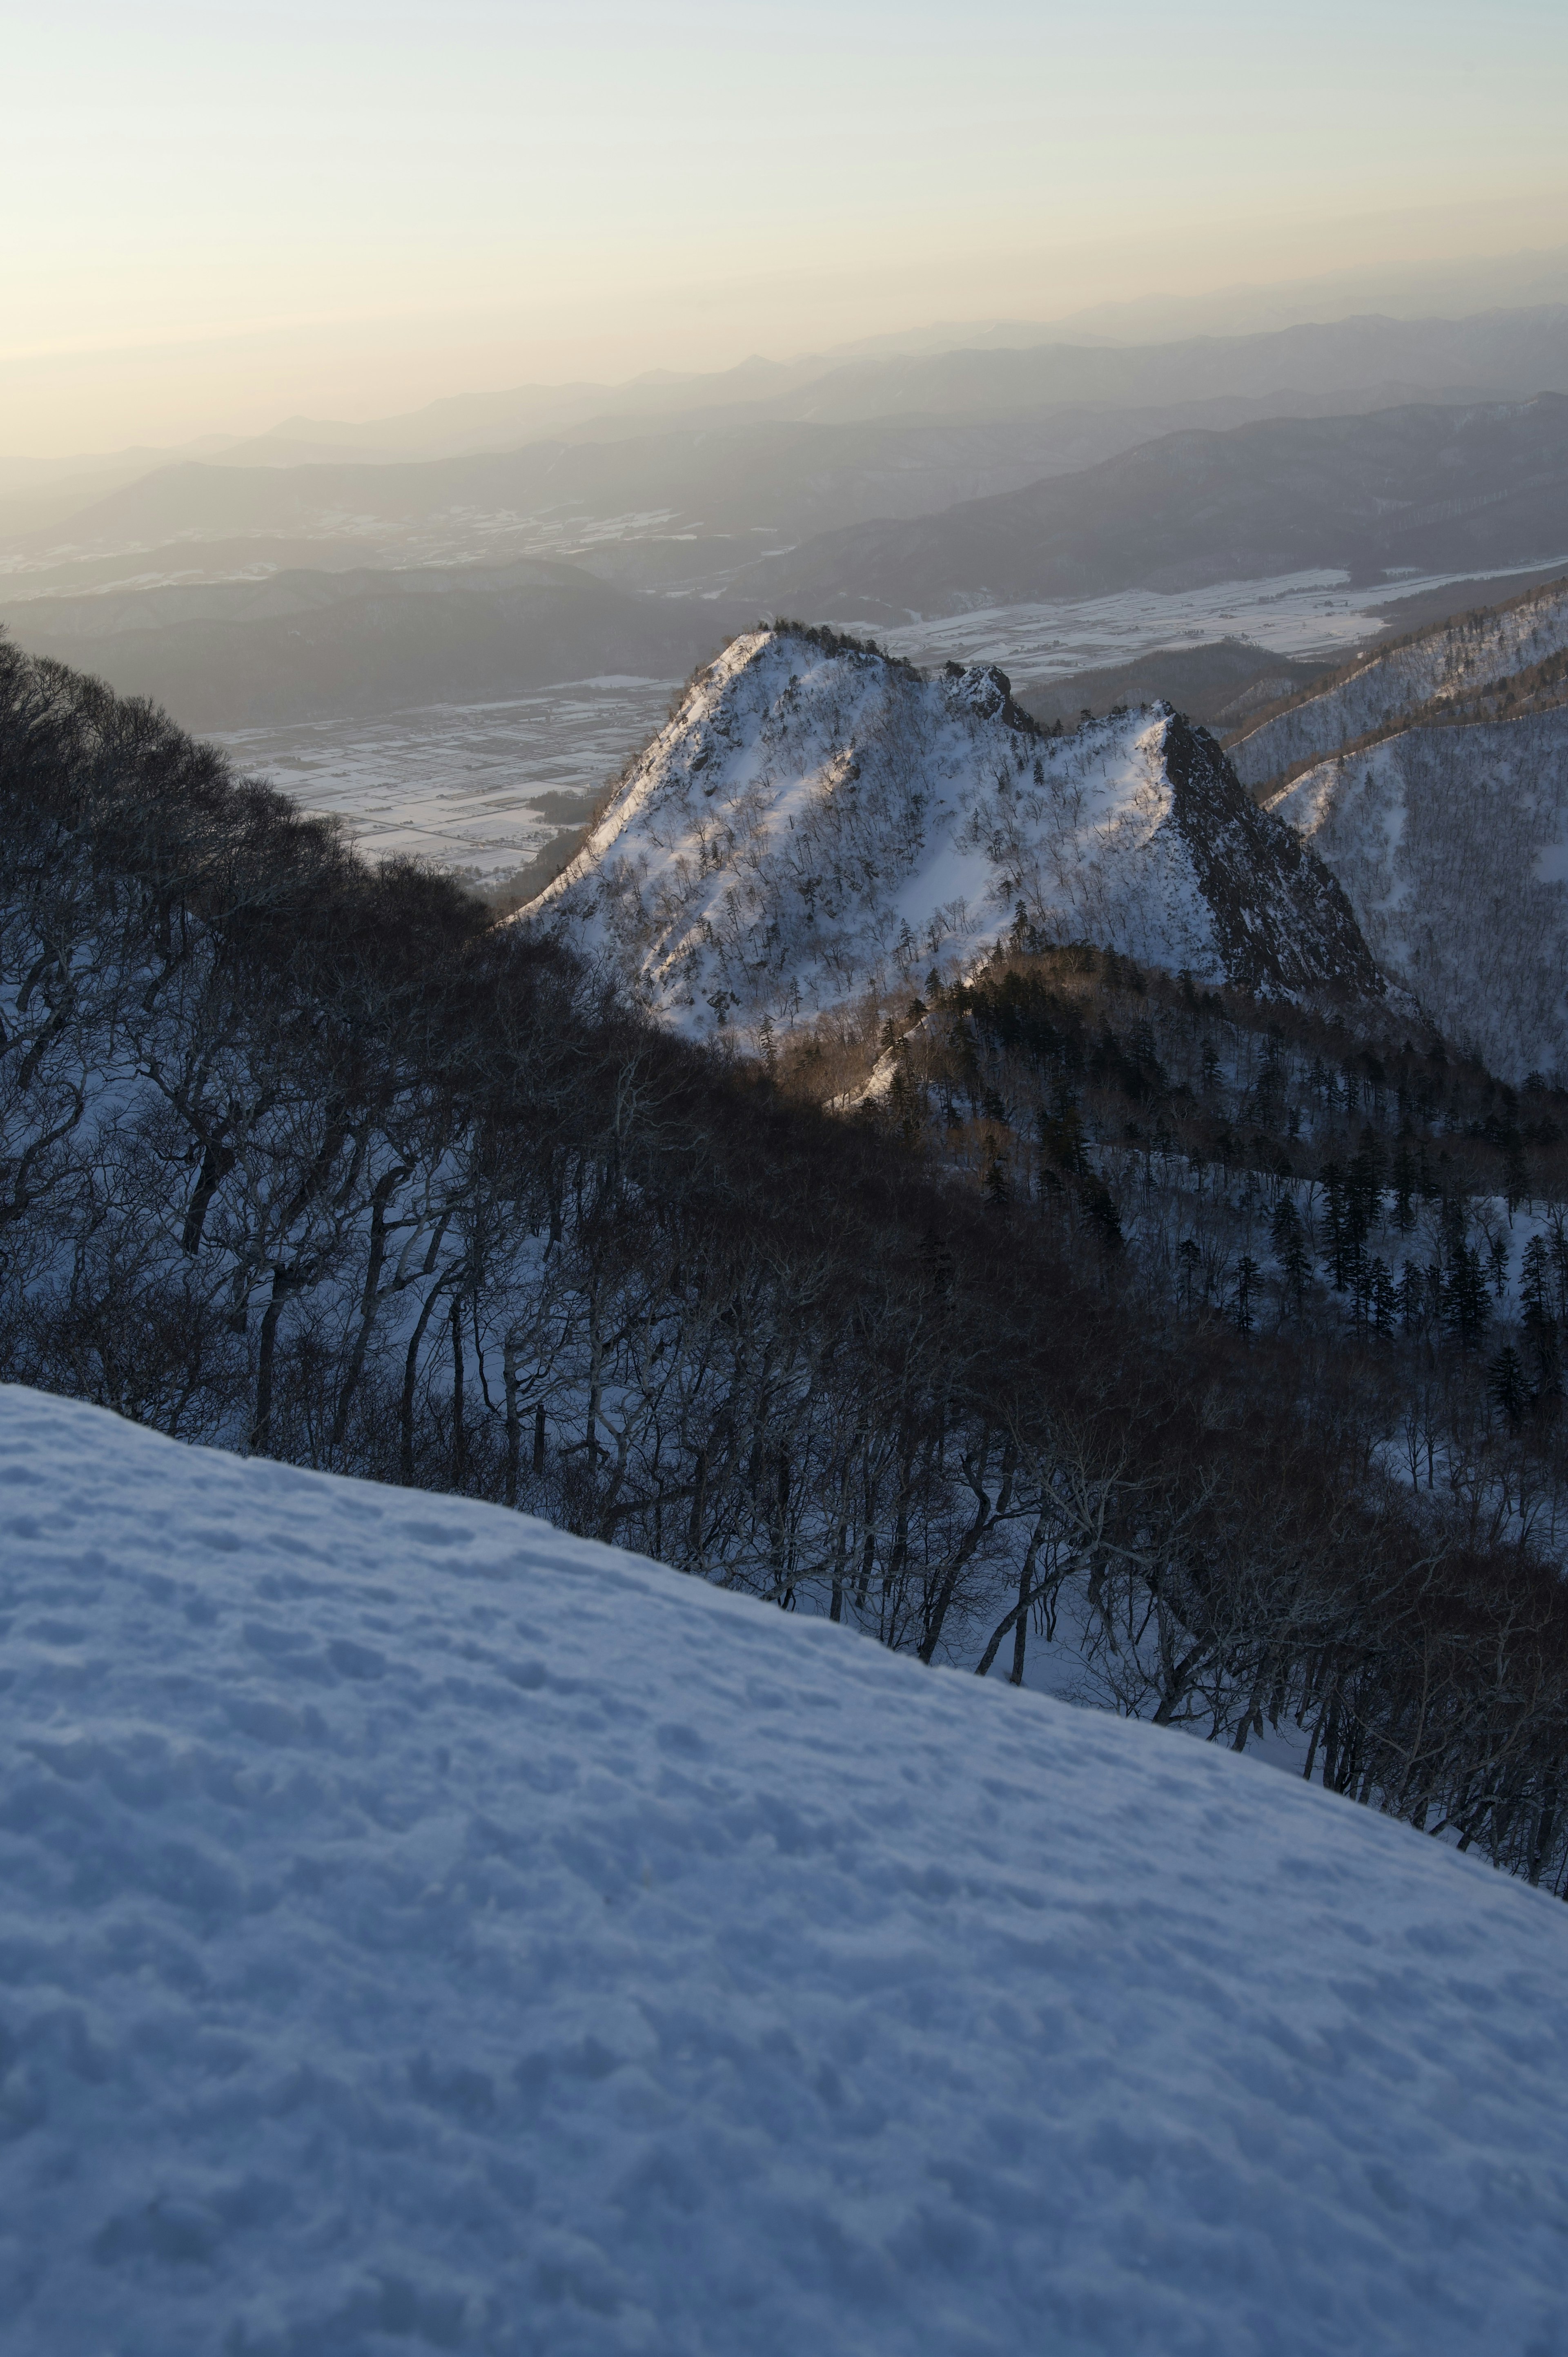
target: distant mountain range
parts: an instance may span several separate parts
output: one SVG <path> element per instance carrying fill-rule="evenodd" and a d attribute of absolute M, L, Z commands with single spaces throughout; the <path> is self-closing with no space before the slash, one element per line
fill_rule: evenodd
<path fill-rule="evenodd" d="M 735 587 L 779 610 L 884 622 L 990 606 L 1099 595 L 1137 586 L 1162 590 L 1330 566 L 1363 578 L 1541 562 L 1568 551 L 1568 398 L 1550 393 L 1529 402 L 1399 408 L 1367 416 L 1263 422 L 1220 434 L 1171 434 L 1094 468 L 919 520 L 848 526 L 755 566 Z"/>
<path fill-rule="evenodd" d="M 1256 333 L 1134 345 L 1068 341 L 1020 327 L 1023 349 L 992 342 L 936 351 L 886 350 L 781 365 L 756 360 L 718 376 L 644 378 L 618 388 L 584 383 L 459 398 L 363 427 L 292 419 L 271 434 L 160 466 L 150 451 L 83 461 L 76 476 L 40 485 L 12 467 L 0 474 L 0 555 L 36 565 L 58 550 L 153 549 L 177 533 L 231 539 L 240 532 L 296 531 L 306 517 L 318 536 L 356 539 L 372 562 L 376 533 L 466 503 L 598 517 L 671 508 L 688 530 L 768 529 L 790 537 L 874 516 L 906 516 L 1090 463 L 1183 425 L 1223 428 L 1261 417 L 1358 413 L 1422 399 L 1447 404 L 1568 390 L 1568 306 L 1551 304 L 1460 318 L 1347 317 Z M 412 475 L 401 489 L 371 469 L 481 457 L 475 476 Z M 630 445 L 619 460 L 567 459 L 564 449 L 580 443 Z M 762 429 L 876 427 L 845 442 Z M 826 470 L 840 479 L 811 505 L 811 477 Z M 258 474 L 281 480 L 246 491 L 231 479 Z M 495 458 L 531 452 L 524 464 L 497 472 Z M 145 496 L 121 506 L 115 493 L 135 481 Z M 977 445 L 943 438 L 956 427 L 981 436 Z M 315 468 L 354 469 L 346 483 Z"/>

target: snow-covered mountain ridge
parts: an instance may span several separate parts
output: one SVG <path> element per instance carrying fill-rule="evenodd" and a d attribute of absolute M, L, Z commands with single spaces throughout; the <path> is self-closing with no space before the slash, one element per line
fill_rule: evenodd
<path fill-rule="evenodd" d="M 785 625 L 739 637 L 693 683 L 675 716 L 628 770 L 572 866 L 523 915 L 607 962 L 653 1013 L 698 1038 L 786 1026 L 928 972 L 962 968 L 1009 934 L 1018 919 L 1053 939 L 1089 939 L 1149 963 L 1265 992 L 1380 994 L 1382 982 L 1338 886 L 1292 831 L 1258 811 L 1211 740 L 1164 705 L 1120 715 L 1066 737 L 1046 737 L 1013 702 L 1005 676 L 989 666 L 934 677 L 830 633 Z"/>
<path fill-rule="evenodd" d="M 495 1508 L 185 1448 L 82 1405 L 0 1387 L 0 1609 L 6 1709 L 0 1724 L 0 2304 L 7 2357 L 374 2357 L 417 2347 L 476 2357 L 858 2357 L 1206 2354 L 1209 2357 L 1477 2357 L 1484 2349 L 1562 2357 L 1568 2085 L 1563 1906 L 1380 1816 L 1221 1748 L 939 1670 Z"/>
<path fill-rule="evenodd" d="M 1477 690 L 1544 663 L 1568 651 L 1568 580 L 1551 583 L 1492 608 L 1473 611 L 1415 634 L 1326 683 L 1292 698 L 1228 745 L 1229 757 L 1241 782 L 1255 790 L 1369 736 L 1401 725 L 1439 721 Z"/>

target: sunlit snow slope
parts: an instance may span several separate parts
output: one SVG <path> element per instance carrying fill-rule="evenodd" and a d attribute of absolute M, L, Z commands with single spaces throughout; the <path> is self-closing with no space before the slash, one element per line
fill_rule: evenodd
<path fill-rule="evenodd" d="M 1444 706 L 1495 681 L 1522 672 L 1568 649 L 1568 581 L 1552 583 L 1496 608 L 1459 616 L 1376 655 L 1322 689 L 1304 692 L 1230 747 L 1230 759 L 1244 785 L 1260 788 L 1307 761 L 1317 761 L 1361 737 L 1431 708 L 1424 717 L 1440 719 Z"/>
<path fill-rule="evenodd" d="M 934 678 L 878 654 L 787 627 L 740 637 L 695 682 L 677 714 L 630 770 L 576 860 L 524 920 L 558 928 L 579 949 L 606 959 L 652 1011 L 696 1036 L 792 1023 L 854 997 L 967 963 L 1009 933 L 1018 912 L 1054 939 L 1087 939 L 1152 963 L 1271 991 L 1309 990 L 1331 983 L 1374 994 L 1381 984 L 1337 885 L 1292 833 L 1258 812 L 1208 738 L 1162 705 L 1118 716 L 1062 739 L 1044 738 L 1012 703 L 1004 675 L 986 667 Z"/>
<path fill-rule="evenodd" d="M 1515 1083 L 1534 1070 L 1568 1076 L 1568 706 L 1501 724 L 1412 728 L 1307 770 L 1268 805 L 1317 850 L 1340 880 L 1371 947 L 1387 972 L 1406 985 L 1444 1033 Z"/>
<path fill-rule="evenodd" d="M 421 2348 L 553 2357 L 906 2357 L 906 2352 L 1309 2357 L 1568 2350 L 1568 2039 L 1563 1908 L 1415 1835 L 1252 1760 L 908 1660 L 493 1509 L 187 1449 L 90 1407 L 1 1391 L 0 2305 L 6 2357 L 371 2357 Z"/>

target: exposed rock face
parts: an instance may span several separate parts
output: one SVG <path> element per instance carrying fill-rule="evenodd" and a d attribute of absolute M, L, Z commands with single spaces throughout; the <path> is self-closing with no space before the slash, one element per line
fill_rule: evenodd
<path fill-rule="evenodd" d="M 1150 963 L 1276 994 L 1380 995 L 1381 979 L 1343 895 L 1311 851 L 1249 799 L 1213 741 L 1162 705 L 1112 716 L 1067 737 L 1046 738 L 1014 702 L 1005 675 L 990 666 L 932 677 L 826 633 L 784 628 L 743 636 L 695 680 L 681 709 L 633 767 L 573 866 L 523 915 L 604 961 L 654 1013 L 697 1037 L 785 1025 L 940 965 L 950 974 L 1011 935 L 1018 920 L 1052 940 L 1090 940 Z"/>
<path fill-rule="evenodd" d="M 1384 985 L 1342 886 L 1294 830 L 1261 808 L 1240 787 L 1226 758 L 1210 734 L 1172 713 L 1165 725 L 1162 756 L 1172 795 L 1171 820 L 1186 844 L 1211 921 L 1227 979 L 1241 986 L 1263 992 L 1311 993 L 1331 984 L 1360 996 L 1379 996 Z"/>

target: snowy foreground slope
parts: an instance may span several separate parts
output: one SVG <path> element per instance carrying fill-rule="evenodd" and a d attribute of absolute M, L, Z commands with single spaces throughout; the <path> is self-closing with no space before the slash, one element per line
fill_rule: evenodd
<path fill-rule="evenodd" d="M 1559 1904 L 1249 1759 L 908 1661 L 490 1508 L 188 1450 L 80 1405 L 1 1391 L 0 2314 L 10 2357 L 369 2357 L 413 2349 L 689 2357 L 1105 2352 L 1108 2357 L 1568 2351 L 1568 1918 Z"/>
<path fill-rule="evenodd" d="M 1533 1070 L 1568 1076 L 1568 706 L 1507 722 L 1408 729 L 1367 748 L 1313 766 L 1270 802 L 1270 811 L 1301 832 L 1338 877 L 1380 964 L 1410 989 L 1443 1031 L 1503 1078 L 1519 1082 Z"/>
<path fill-rule="evenodd" d="M 1378 655 L 1320 690 L 1305 692 L 1229 747 L 1229 757 L 1240 780 L 1250 788 L 1262 787 L 1306 761 L 1318 761 L 1363 737 L 1434 705 L 1433 717 L 1440 717 L 1444 705 L 1568 650 L 1568 581 L 1548 584 L 1494 608 L 1460 615 Z"/>
<path fill-rule="evenodd" d="M 1087 939 L 1152 963 L 1268 991 L 1308 991 L 1331 984 L 1375 996 L 1382 985 L 1337 885 L 1292 833 L 1260 813 L 1209 740 L 1164 706 L 1122 715 L 1059 740 L 1042 737 L 1012 703 L 1004 676 L 989 667 L 933 678 L 875 652 L 786 626 L 737 638 L 694 683 L 679 711 L 630 770 L 575 860 L 523 920 L 560 930 L 580 952 L 606 959 L 653 1012 L 695 1037 L 791 1025 L 848 1000 L 921 981 L 932 964 L 961 968 L 1010 933 L 1017 913 L 1055 939 Z"/>

